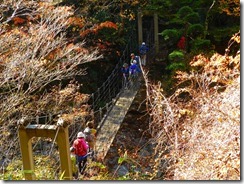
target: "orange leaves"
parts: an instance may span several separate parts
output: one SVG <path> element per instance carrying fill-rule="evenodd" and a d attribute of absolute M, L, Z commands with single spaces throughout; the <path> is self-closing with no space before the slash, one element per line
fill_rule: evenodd
<path fill-rule="evenodd" d="M 118 28 L 116 24 L 110 21 L 105 21 L 107 22 L 103 22 L 98 25 L 94 28 L 94 32 L 96 33 L 100 30 L 104 28 L 109 28 L 117 30 Z"/>
<path fill-rule="evenodd" d="M 77 27 L 82 28 L 84 25 L 84 19 L 83 19 L 79 17 L 70 17 L 68 20 L 68 21 L 70 25 L 79 26 Z"/>
<path fill-rule="evenodd" d="M 90 33 L 97 34 L 101 29 L 105 28 L 109 28 L 117 30 L 118 28 L 116 24 L 110 21 L 106 21 L 99 24 L 100 25 L 95 25 L 92 29 L 88 29 L 84 31 L 81 31 L 80 34 L 81 37 L 84 37 Z"/>
<path fill-rule="evenodd" d="M 81 53 L 88 54 L 89 52 L 87 49 L 73 44 L 74 43 L 69 43 L 66 48 L 67 50 L 71 49 L 77 52 L 77 53 Z"/>
<path fill-rule="evenodd" d="M 102 28 L 107 27 L 108 28 L 112 28 L 117 30 L 118 28 L 116 24 L 110 21 L 107 21 L 100 24 L 101 29 Z"/>
<path fill-rule="evenodd" d="M 58 53 L 59 54 L 61 50 L 60 48 L 57 48 L 55 49 L 48 54 L 45 58 L 45 59 L 50 60 L 54 60 Z"/>
<path fill-rule="evenodd" d="M 81 31 L 80 32 L 80 37 L 83 38 L 88 35 L 88 34 L 94 32 L 92 30 L 88 29 L 87 30 Z"/>
<path fill-rule="evenodd" d="M 15 17 L 12 19 L 15 25 L 19 25 L 24 23 L 26 20 L 22 18 L 18 17 Z"/>
<path fill-rule="evenodd" d="M 196 56 L 195 56 L 191 62 L 190 63 L 191 66 L 202 66 L 207 65 L 205 64 L 209 62 L 209 61 L 206 57 L 201 54 L 200 54 Z"/>
<path fill-rule="evenodd" d="M 240 16 L 240 1 L 238 0 L 219 0 L 220 8 L 220 9 L 228 15 L 233 16 Z"/>

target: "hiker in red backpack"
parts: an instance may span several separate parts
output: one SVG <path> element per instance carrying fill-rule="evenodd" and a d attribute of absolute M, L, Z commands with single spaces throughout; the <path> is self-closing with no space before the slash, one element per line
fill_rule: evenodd
<path fill-rule="evenodd" d="M 79 132 L 77 135 L 77 139 L 73 142 L 73 146 L 75 150 L 75 154 L 77 159 L 76 159 L 78 163 L 78 169 L 81 175 L 82 174 L 83 174 L 86 167 L 87 157 L 88 148 L 89 148 L 88 144 L 86 142 L 85 138 L 85 134 L 83 132 Z"/>

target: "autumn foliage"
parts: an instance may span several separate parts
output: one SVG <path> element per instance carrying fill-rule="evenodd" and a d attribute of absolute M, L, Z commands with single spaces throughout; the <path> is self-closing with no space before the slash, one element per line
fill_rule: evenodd
<path fill-rule="evenodd" d="M 116 24 L 110 21 L 105 21 L 107 22 L 103 22 L 99 24 L 95 25 L 90 29 L 87 29 L 83 31 L 80 31 L 80 35 L 81 37 L 85 37 L 86 35 L 90 33 L 96 34 L 100 31 L 99 30 L 106 28 L 108 28 L 112 29 L 117 30 L 118 28 Z"/>
<path fill-rule="evenodd" d="M 21 156 L 18 141 L 18 130 L 19 126 L 18 121 L 24 117 L 28 120 L 29 123 L 37 121 L 35 117 L 62 114 L 66 122 L 71 124 L 76 117 L 87 117 L 89 110 L 89 106 L 85 105 L 89 99 L 89 95 L 79 93 L 80 84 L 69 82 L 77 76 L 81 76 L 86 74 L 85 68 L 82 67 L 82 64 L 102 58 L 98 53 L 96 48 L 89 49 L 85 45 L 84 39 L 77 43 L 73 43 L 73 39 L 67 36 L 67 30 L 69 26 L 69 20 L 74 14 L 74 10 L 70 7 L 63 6 L 57 7 L 45 4 L 39 4 L 33 1 L 25 1 L 23 0 L 7 4 L 17 11 L 10 12 L 9 18 L 1 19 L 3 21 L 0 25 L 0 121 L 0 125 L 5 128 L 0 130 L 0 150 L 5 150 L 0 152 L 0 158 L 6 157 L 6 150 L 11 149 L 11 153 L 8 159 L 15 160 L 14 158 Z M 10 140 L 15 143 L 10 146 L 6 143 Z M 55 120 L 49 122 L 49 124 L 55 124 Z M 32 16 L 32 20 L 27 18 Z"/>
<path fill-rule="evenodd" d="M 235 16 L 240 16 L 240 1 L 238 0 L 219 0 L 218 2 L 220 6 L 220 10 L 224 12 L 228 15 Z"/>
<path fill-rule="evenodd" d="M 215 54 L 209 58 L 203 55 L 196 56 L 191 62 L 192 70 L 190 73 L 182 72 L 177 72 L 176 76 L 177 82 L 175 93 L 169 97 L 165 97 L 161 85 L 147 85 L 148 93 L 148 103 L 151 108 L 151 114 L 152 120 L 150 124 L 150 129 L 155 140 L 155 154 L 156 156 L 154 168 L 154 178 L 159 171 L 164 172 L 164 179 L 169 180 L 240 180 L 240 52 L 238 51 L 234 56 Z M 230 39 L 230 44 L 227 50 L 231 49 L 231 43 L 235 42 L 240 44 L 240 34 L 238 33 Z"/>

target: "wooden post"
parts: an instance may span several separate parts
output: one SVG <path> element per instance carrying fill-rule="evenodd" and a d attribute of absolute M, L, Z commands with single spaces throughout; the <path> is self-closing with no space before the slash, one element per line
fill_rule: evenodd
<path fill-rule="evenodd" d="M 20 146 L 22 157 L 23 165 L 23 169 L 24 175 L 26 180 L 35 180 L 34 169 L 34 163 L 32 149 L 31 138 L 28 134 L 24 128 L 19 128 L 19 134 Z"/>
<path fill-rule="evenodd" d="M 34 137 L 48 137 L 54 139 L 56 135 L 57 136 L 55 141 L 57 142 L 59 150 L 61 169 L 63 175 L 63 179 L 67 180 L 71 180 L 72 178 L 72 167 L 71 163 L 69 145 L 68 126 L 63 127 L 65 126 L 59 125 L 61 126 L 53 125 L 47 125 L 33 124 L 35 125 L 21 126 L 19 129 L 19 135 L 20 145 L 22 157 L 24 174 L 26 180 L 33 180 L 35 179 L 34 172 L 34 163 L 32 149 L 31 138 Z"/>
<path fill-rule="evenodd" d="M 138 9 L 137 20 L 138 18 L 138 45 L 140 45 L 141 44 L 143 40 L 142 25 L 142 14 L 141 9 Z"/>
<path fill-rule="evenodd" d="M 72 180 L 72 169 L 69 169 L 73 167 L 72 166 L 70 156 L 69 141 L 68 130 L 67 126 L 66 128 L 60 127 L 57 137 L 57 141 L 56 139 L 58 145 L 59 151 L 60 160 L 61 164 L 61 169 L 63 173 L 64 171 L 64 180 Z"/>
<path fill-rule="evenodd" d="M 157 54 L 159 50 L 159 46 L 158 31 L 158 14 L 156 13 L 154 13 L 154 39 L 155 47 L 155 51 Z"/>

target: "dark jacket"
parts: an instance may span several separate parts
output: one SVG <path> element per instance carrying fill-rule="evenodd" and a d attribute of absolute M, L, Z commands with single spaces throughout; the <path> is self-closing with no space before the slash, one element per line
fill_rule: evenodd
<path fill-rule="evenodd" d="M 129 67 L 125 67 L 127 68 L 123 67 L 121 70 L 122 74 L 126 76 L 129 76 Z"/>
<path fill-rule="evenodd" d="M 141 72 L 141 71 L 137 64 L 132 64 L 130 67 L 130 73 L 133 74 Z"/>
<path fill-rule="evenodd" d="M 149 50 L 149 48 L 145 45 L 141 45 L 140 49 L 139 50 L 140 54 L 142 55 L 146 54 Z"/>

